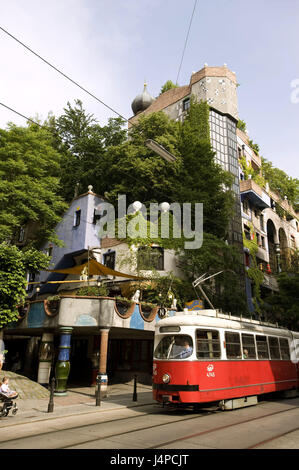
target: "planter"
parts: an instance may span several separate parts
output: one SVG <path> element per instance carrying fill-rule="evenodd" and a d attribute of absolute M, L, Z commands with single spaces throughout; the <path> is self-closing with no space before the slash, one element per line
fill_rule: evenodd
<path fill-rule="evenodd" d="M 45 299 L 44 302 L 44 306 L 45 312 L 48 316 L 53 317 L 55 317 L 59 312 L 60 300 L 49 300 Z"/>
<path fill-rule="evenodd" d="M 29 311 L 30 307 L 30 303 L 28 302 L 27 301 L 24 305 L 20 306 L 17 307 L 19 313 L 18 318 L 18 320 L 23 320 L 25 318 Z"/>
<path fill-rule="evenodd" d="M 133 313 L 136 305 L 137 304 L 133 302 L 133 303 L 125 301 L 126 300 L 119 300 L 115 299 L 115 310 L 118 315 L 123 319 L 129 318 Z"/>
<path fill-rule="evenodd" d="M 140 314 L 144 321 L 151 322 L 154 320 L 157 314 L 160 307 L 159 306 L 155 306 L 155 307 L 143 304 L 144 305 L 140 304 L 139 305 Z"/>

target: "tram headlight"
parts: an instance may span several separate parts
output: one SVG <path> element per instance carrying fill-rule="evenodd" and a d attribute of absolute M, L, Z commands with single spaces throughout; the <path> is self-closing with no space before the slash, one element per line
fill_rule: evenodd
<path fill-rule="evenodd" d="M 162 380 L 164 384 L 165 383 L 166 384 L 170 382 L 170 378 L 169 374 L 165 374 L 162 376 Z"/>

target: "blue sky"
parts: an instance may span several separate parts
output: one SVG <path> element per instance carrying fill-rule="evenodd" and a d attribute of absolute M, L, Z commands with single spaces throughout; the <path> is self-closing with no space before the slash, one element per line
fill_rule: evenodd
<path fill-rule="evenodd" d="M 195 0 L 52 0 L 48 3 L 37 0 L 0 0 L 1 14 L 0 25 L 128 119 L 132 115 L 131 102 L 142 91 L 144 80 L 148 82 L 148 91 L 154 96 L 158 95 L 163 84 L 169 79 L 176 81 L 183 48 Z M 299 103 L 291 102 L 291 82 L 299 78 L 299 0 L 216 0 L 207 3 L 198 0 L 178 83 L 182 85 L 188 84 L 192 72 L 200 70 L 205 62 L 212 66 L 220 66 L 226 63 L 230 69 L 236 72 L 238 83 L 239 117 L 246 121 L 250 136 L 260 147 L 260 154 L 293 177 L 299 178 L 298 138 L 299 124 Z M 86 110 L 97 118 L 100 124 L 105 124 L 108 118 L 116 115 L 51 69 L 0 30 L 1 69 L 0 80 L 0 101 L 26 115 L 45 119 L 49 111 L 60 116 L 67 101 L 73 102 L 77 98 L 81 99 Z M 4 128 L 9 120 L 22 125 L 23 119 L 0 107 L 0 126 Z"/>

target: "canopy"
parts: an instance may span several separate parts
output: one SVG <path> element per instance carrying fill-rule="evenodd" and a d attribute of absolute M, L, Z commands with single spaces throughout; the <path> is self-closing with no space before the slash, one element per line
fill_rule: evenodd
<path fill-rule="evenodd" d="M 119 272 L 112 269 L 100 263 L 93 259 L 91 259 L 85 263 L 81 265 L 77 265 L 70 268 L 62 269 L 46 270 L 49 272 L 53 272 L 65 274 L 76 274 L 80 275 L 84 274 L 89 275 L 101 275 L 108 276 L 108 275 L 140 280 L 146 279 L 144 277 L 140 277 Z"/>

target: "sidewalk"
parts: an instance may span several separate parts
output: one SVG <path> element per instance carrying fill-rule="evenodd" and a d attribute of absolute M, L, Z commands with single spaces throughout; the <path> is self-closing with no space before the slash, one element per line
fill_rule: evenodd
<path fill-rule="evenodd" d="M 1 427 L 11 426 L 17 424 L 32 422 L 40 420 L 50 419 L 76 415 L 128 408 L 157 403 L 153 400 L 152 393 L 152 387 L 149 385 L 137 384 L 137 401 L 133 401 L 133 396 L 134 386 L 133 381 L 126 383 L 108 385 L 108 396 L 102 399 L 100 406 L 96 406 L 96 400 L 95 395 L 96 387 L 74 387 L 68 388 L 68 395 L 63 397 L 58 397 L 54 396 L 54 407 L 53 412 L 48 413 L 49 398 L 16 398 L 16 402 L 18 409 L 17 415 L 13 416 L 10 411 L 9 416 L 0 418 Z"/>

